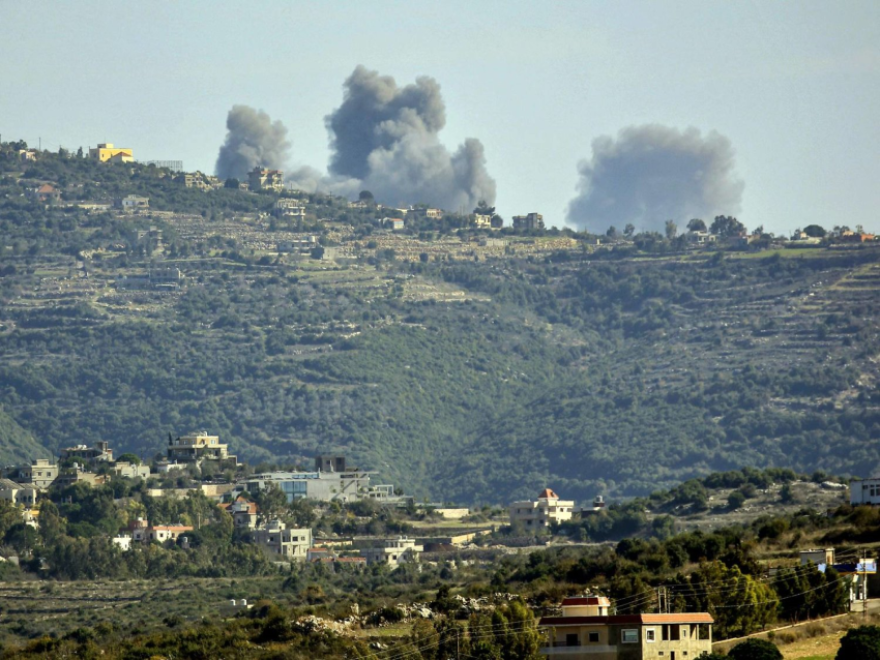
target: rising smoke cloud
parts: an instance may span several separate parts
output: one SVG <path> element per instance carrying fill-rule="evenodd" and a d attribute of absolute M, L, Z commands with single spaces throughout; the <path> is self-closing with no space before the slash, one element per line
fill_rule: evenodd
<path fill-rule="evenodd" d="M 226 124 L 228 130 L 224 144 L 220 148 L 215 168 L 216 175 L 222 178 L 246 178 L 248 172 L 257 166 L 272 169 L 283 169 L 290 153 L 291 144 L 287 139 L 287 128 L 279 121 L 272 121 L 268 114 L 245 105 L 234 105 L 228 114 Z"/>
<path fill-rule="evenodd" d="M 337 194 L 349 194 L 361 189 L 369 189 L 377 199 L 390 203 L 425 203 L 451 210 L 462 208 L 469 212 L 481 199 L 493 204 L 495 199 L 495 182 L 487 171 L 483 146 L 478 139 L 468 139 L 453 154 L 439 141 L 438 134 L 445 124 L 445 108 L 438 83 L 430 77 L 419 77 L 414 84 L 399 88 L 394 78 L 358 66 L 345 82 L 343 104 L 324 119 L 331 137 L 330 176 L 324 177 L 311 168 L 304 168 L 291 175 L 294 185 L 305 190 L 320 190 Z"/>
<path fill-rule="evenodd" d="M 613 225 L 620 229 L 629 222 L 639 229 L 662 232 L 667 219 L 682 222 L 694 217 L 711 218 L 718 214 L 738 213 L 744 185 L 734 173 L 734 152 L 729 139 L 713 131 L 704 136 L 695 127 L 683 131 L 660 125 L 652 124 L 622 128 L 616 139 L 606 136 L 594 139 L 592 159 L 579 164 L 578 195 L 568 204 L 567 223 L 595 233 L 603 232 Z"/>

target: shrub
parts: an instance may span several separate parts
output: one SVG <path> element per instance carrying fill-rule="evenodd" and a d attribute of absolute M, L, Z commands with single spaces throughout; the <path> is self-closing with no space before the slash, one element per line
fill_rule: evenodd
<path fill-rule="evenodd" d="M 777 647 L 772 643 L 768 641 L 759 639 L 749 639 L 733 647 L 730 651 L 728 657 L 734 660 L 783 660 L 783 656 Z"/>

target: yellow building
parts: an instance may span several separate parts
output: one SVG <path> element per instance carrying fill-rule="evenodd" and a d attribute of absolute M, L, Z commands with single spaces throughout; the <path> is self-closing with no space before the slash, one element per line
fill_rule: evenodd
<path fill-rule="evenodd" d="M 169 438 L 169 445 L 167 453 L 168 461 L 193 462 L 205 459 L 229 460 L 236 461 L 236 457 L 228 453 L 228 444 L 220 444 L 218 436 L 210 436 L 204 431 L 182 436 L 175 439 Z"/>
<path fill-rule="evenodd" d="M 521 524 L 526 531 L 547 528 L 552 525 L 571 520 L 573 515 L 574 501 L 561 500 L 557 494 L 547 487 L 539 495 L 537 501 L 521 501 L 515 502 L 509 506 L 509 516 L 511 525 Z"/>
<path fill-rule="evenodd" d="M 116 148 L 113 143 L 101 143 L 95 148 L 89 148 L 89 157 L 97 160 L 101 162 L 134 162 L 132 150 L 128 148 Z"/>

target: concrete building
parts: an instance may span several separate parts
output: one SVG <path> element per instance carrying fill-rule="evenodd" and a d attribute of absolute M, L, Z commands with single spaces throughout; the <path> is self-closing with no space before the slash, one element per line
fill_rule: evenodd
<path fill-rule="evenodd" d="M 233 503 L 219 505 L 233 517 L 234 528 L 238 529 L 254 530 L 257 526 L 258 516 L 258 508 L 256 503 L 247 501 L 243 498 L 237 498 Z"/>
<path fill-rule="evenodd" d="M 487 214 L 474 214 L 474 227 L 480 229 L 492 229 L 492 216 Z"/>
<path fill-rule="evenodd" d="M 286 561 L 306 561 L 308 551 L 312 544 L 312 535 L 311 530 L 306 528 L 296 529 L 288 529 L 282 521 L 274 520 L 268 523 L 265 528 L 253 530 L 251 534 L 254 543 L 271 555 Z"/>
<path fill-rule="evenodd" d="M 109 481 L 108 475 L 101 475 L 81 469 L 77 466 L 76 468 L 62 470 L 52 484 L 52 489 L 62 489 L 77 483 L 85 483 L 92 487 L 103 485 Z"/>
<path fill-rule="evenodd" d="M 196 462 L 204 459 L 217 460 L 229 460 L 236 461 L 236 456 L 228 454 L 228 445 L 219 443 L 219 436 L 211 436 L 205 431 L 191 433 L 174 439 L 169 438 L 169 445 L 167 451 L 168 462 Z"/>
<path fill-rule="evenodd" d="M 543 215 L 541 214 L 533 212 L 523 216 L 513 216 L 513 228 L 520 230 L 527 230 L 544 229 Z"/>
<path fill-rule="evenodd" d="M 422 207 L 416 207 L 405 210 L 407 217 L 422 218 L 434 220 L 439 220 L 443 218 L 443 213 L 442 209 Z"/>
<path fill-rule="evenodd" d="M 258 191 L 269 190 L 277 192 L 281 192 L 284 188 L 283 179 L 283 171 L 279 170 L 272 170 L 255 167 L 248 175 L 248 186 L 251 191 Z"/>
<path fill-rule="evenodd" d="M 60 460 L 74 459 L 86 465 L 94 465 L 97 463 L 113 461 L 113 450 L 109 448 L 109 443 L 105 441 L 99 441 L 92 447 L 83 444 L 65 448 L 60 450 Z"/>
<path fill-rule="evenodd" d="M 395 567 L 405 563 L 418 563 L 420 554 L 425 550 L 422 545 L 417 545 L 415 540 L 404 537 L 399 537 L 392 539 L 380 539 L 373 545 L 360 550 L 361 556 L 365 558 L 368 565 L 383 563 Z"/>
<path fill-rule="evenodd" d="M 15 504 L 19 504 L 32 506 L 36 503 L 37 493 L 37 488 L 32 485 L 18 483 L 6 478 L 0 478 L 0 500 L 5 500 Z"/>
<path fill-rule="evenodd" d="M 365 498 L 370 487 L 370 473 L 357 470 L 342 472 L 278 472 L 258 474 L 236 483 L 234 493 L 248 492 L 253 493 L 265 489 L 271 483 L 279 487 L 286 496 L 289 502 L 302 498 L 323 501 L 353 502 Z"/>
<path fill-rule="evenodd" d="M 870 504 L 873 505 L 880 504 L 880 476 L 872 476 L 872 477 L 860 480 L 853 480 L 850 484 L 850 501 L 852 505 Z"/>
<path fill-rule="evenodd" d="M 134 162 L 132 149 L 115 147 L 113 143 L 101 143 L 95 148 L 89 148 L 89 157 L 102 162 Z"/>
<path fill-rule="evenodd" d="M 111 472 L 115 477 L 148 479 L 151 473 L 149 466 L 136 464 L 127 462 L 118 462 L 111 468 Z"/>
<path fill-rule="evenodd" d="M 405 223 L 403 219 L 386 217 L 382 219 L 382 225 L 387 228 L 391 229 L 393 231 L 403 231 L 405 228 Z"/>
<path fill-rule="evenodd" d="M 555 492 L 548 488 L 540 493 L 536 501 L 521 501 L 512 503 L 509 508 L 510 525 L 522 524 L 527 531 L 532 530 L 545 529 L 551 525 L 571 520 L 574 507 L 574 501 L 561 500 Z"/>
<path fill-rule="evenodd" d="M 315 235 L 296 235 L 287 240 L 279 241 L 276 246 L 279 253 L 310 254 L 313 249 L 318 246 L 318 237 Z"/>
<path fill-rule="evenodd" d="M 45 183 L 28 191 L 30 196 L 40 202 L 46 204 L 60 201 L 62 192 L 49 183 Z"/>
<path fill-rule="evenodd" d="M 826 566 L 835 564 L 835 552 L 834 548 L 819 548 L 817 549 L 811 549 L 800 551 L 800 564 L 805 565 L 811 562 L 817 566 Z"/>
<path fill-rule="evenodd" d="M 712 616 L 707 613 L 642 614 L 609 615 L 609 599 L 599 596 L 582 596 L 563 599 L 562 616 L 543 617 L 538 626 L 549 631 L 550 645 L 541 649 L 541 654 L 548 657 L 560 657 L 569 660 L 634 660 L 664 658 L 670 660 L 684 660 L 712 652 Z"/>
<path fill-rule="evenodd" d="M 127 196 L 114 199 L 114 207 L 128 213 L 133 213 L 137 211 L 149 210 L 149 198 L 136 195 L 127 195 Z"/>
<path fill-rule="evenodd" d="M 112 543 L 123 551 L 128 551 L 131 549 L 132 537 L 129 535 L 118 535 L 111 539 Z"/>
<path fill-rule="evenodd" d="M 44 489 L 49 487 L 59 475 L 59 468 L 48 459 L 38 459 L 30 465 L 21 467 L 17 469 L 19 483 L 28 484 L 32 485 L 38 489 Z"/>

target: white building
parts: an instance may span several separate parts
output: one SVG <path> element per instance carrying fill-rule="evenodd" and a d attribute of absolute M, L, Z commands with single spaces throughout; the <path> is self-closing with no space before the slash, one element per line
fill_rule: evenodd
<path fill-rule="evenodd" d="M 37 493 L 37 488 L 32 485 L 17 483 L 9 479 L 0 478 L 0 499 L 9 501 L 13 504 L 34 505 L 36 501 Z"/>
<path fill-rule="evenodd" d="M 404 537 L 400 537 L 393 539 L 384 539 L 378 540 L 376 546 L 360 549 L 361 556 L 365 558 L 368 565 L 383 563 L 393 566 L 398 566 L 403 563 L 416 563 L 424 549 L 422 545 L 417 545 L 415 540 Z"/>
<path fill-rule="evenodd" d="M 850 501 L 852 505 L 871 504 L 880 504 L 880 476 L 876 476 L 861 480 L 853 480 L 850 484 Z"/>
<path fill-rule="evenodd" d="M 574 507 L 574 501 L 561 500 L 557 494 L 547 487 L 539 495 L 537 501 L 521 501 L 512 503 L 509 508 L 510 525 L 521 524 L 528 530 L 544 529 L 552 525 L 571 520 Z"/>

